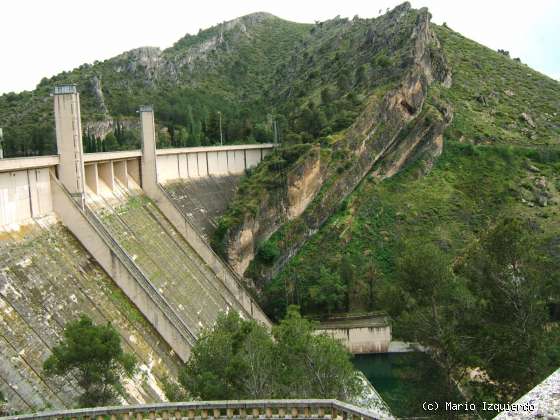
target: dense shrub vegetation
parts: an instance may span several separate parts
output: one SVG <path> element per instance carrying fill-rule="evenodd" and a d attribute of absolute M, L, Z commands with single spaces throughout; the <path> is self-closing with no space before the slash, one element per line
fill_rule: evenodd
<path fill-rule="evenodd" d="M 200 337 L 192 350 L 192 354 L 180 376 L 180 382 L 190 395 L 205 400 L 224 400 L 286 398 L 336 398 L 342 400 L 348 400 L 358 395 L 361 389 L 361 384 L 350 361 L 350 355 L 341 343 L 325 335 L 313 334 L 314 324 L 301 317 L 296 307 L 291 307 L 287 312 L 286 318 L 273 328 L 272 335 L 260 324 L 252 320 L 244 320 L 234 311 L 221 315 L 214 328 L 207 331 Z"/>
<path fill-rule="evenodd" d="M 44 369 L 47 376 L 57 376 L 65 378 L 74 377 L 83 392 L 77 401 L 80 407 L 91 407 L 109 405 L 118 401 L 117 397 L 124 392 L 122 381 L 126 376 L 130 376 L 134 373 L 136 362 L 134 356 L 122 350 L 119 334 L 111 325 L 95 325 L 91 319 L 85 315 L 81 315 L 78 320 L 69 322 L 64 328 L 64 337 L 59 344 L 52 349 L 52 353 L 44 364 Z"/>

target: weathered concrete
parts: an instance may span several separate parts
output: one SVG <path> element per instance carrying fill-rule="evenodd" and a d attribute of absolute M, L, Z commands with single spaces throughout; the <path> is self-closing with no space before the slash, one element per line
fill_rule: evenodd
<path fill-rule="evenodd" d="M 50 355 L 52 349 L 60 340 L 63 328 L 68 321 L 76 319 L 83 312 L 99 324 L 110 322 L 120 334 L 124 350 L 135 355 L 145 380 L 139 375 L 125 384 L 128 395 L 124 400 L 129 403 L 157 402 L 163 400 L 162 379 L 168 375 L 176 375 L 180 365 L 179 359 L 171 355 L 171 349 L 98 265 L 92 259 L 69 232 L 52 218 L 49 224 L 32 223 L 17 231 L 0 233 L 0 390 L 7 399 L 9 409 L 28 411 L 40 410 L 49 407 L 72 407 L 80 390 L 71 375 L 62 381 L 45 377 L 42 368 L 44 360 Z"/>
<path fill-rule="evenodd" d="M 142 154 L 140 150 L 135 150 L 131 151 L 124 151 L 108 152 L 88 153 L 84 154 L 84 163 L 95 162 L 110 161 L 131 159 L 134 158 L 140 158 Z"/>
<path fill-rule="evenodd" d="M 495 417 L 496 420 L 517 419 L 534 419 L 538 418 L 547 419 L 556 419 L 560 418 L 560 368 L 554 372 L 542 382 L 514 403 L 507 407 L 504 412 Z"/>
<path fill-rule="evenodd" d="M 387 352 L 391 341 L 391 327 L 388 317 L 384 315 L 366 314 L 368 315 L 349 316 L 337 318 L 332 318 L 319 324 L 317 331 L 326 333 L 336 339 L 341 341 L 348 349 L 351 353 L 356 354 L 378 353 Z"/>
<path fill-rule="evenodd" d="M 49 172 L 48 168 L 42 168 L 38 169 L 26 169 L 0 173 L 0 229 L 7 229 L 11 226 L 17 228 L 19 224 L 29 223 L 31 218 L 44 216 L 52 213 L 52 204 L 50 187 Z"/>
<path fill-rule="evenodd" d="M 168 305 L 155 289 L 151 290 L 148 285 L 142 284 L 131 270 L 132 261 L 126 261 L 127 255 L 117 254 L 116 243 L 108 243 L 109 238 L 103 236 L 102 232 L 95 228 L 86 215 L 66 193 L 61 185 L 52 177 L 52 186 L 54 210 L 64 223 L 115 282 L 132 301 L 183 361 L 187 360 L 190 353 L 190 348 L 194 341 L 186 337 L 181 325 L 172 318 L 173 311 L 167 308 Z"/>
<path fill-rule="evenodd" d="M 333 420 L 355 419 L 360 420 L 395 420 L 392 415 L 383 410 L 367 409 L 333 399 L 294 399 L 290 400 L 205 401 L 189 402 L 181 402 L 114 407 L 103 407 L 46 412 L 29 415 L 14 416 L 13 420 L 36 419 L 69 418 L 83 419 L 100 418 L 129 418 L 133 416 L 137 418 L 183 418 L 191 420 L 211 417 L 215 419 L 246 418 L 264 418 L 269 419 L 276 418 L 309 419 L 327 418 Z"/>
<path fill-rule="evenodd" d="M 141 107 L 139 112 L 141 121 L 142 149 L 141 167 L 142 175 L 141 184 L 142 188 L 149 197 L 157 193 L 158 187 L 157 159 L 156 152 L 156 147 L 155 126 L 153 110 L 150 106 L 146 106 Z"/>
<path fill-rule="evenodd" d="M 246 170 L 255 166 L 267 155 L 272 152 L 275 144 L 255 144 L 251 145 L 237 145 L 168 149 L 161 149 L 156 151 L 157 159 L 158 182 L 163 184 L 167 182 L 182 179 L 204 178 L 214 176 L 242 175 Z"/>
<path fill-rule="evenodd" d="M 177 230 L 200 257 L 211 269 L 214 273 L 218 282 L 222 282 L 235 297 L 237 301 L 248 314 L 268 327 L 272 325 L 269 319 L 247 291 L 231 268 L 226 265 L 213 251 L 210 246 L 206 243 L 198 232 L 190 223 L 159 183 L 157 172 L 155 128 L 152 109 L 143 107 L 140 111 L 142 124 L 143 155 L 142 160 L 142 188 L 146 194 L 157 206 L 173 226 Z"/>
<path fill-rule="evenodd" d="M 151 324 L 165 341 L 143 344 L 154 332 L 147 332 L 138 338 L 136 333 L 123 337 L 124 342 L 154 350 L 148 355 L 142 354 L 144 370 L 157 366 L 163 373 L 167 369 L 175 370 L 177 360 L 187 360 L 197 334 L 202 328 L 211 326 L 220 312 L 235 308 L 244 316 L 253 317 L 270 326 L 269 321 L 228 267 L 216 256 L 159 185 L 153 115 L 151 111 L 141 115 L 145 136 L 152 134 L 152 147 L 143 151 L 99 153 L 84 155 L 81 146 L 79 99 L 74 87 L 57 88 L 54 96 L 58 143 L 60 156 L 0 160 L 0 241 L 27 224 L 57 216 L 85 247 L 104 271 L 110 275 L 118 287 L 111 294 L 124 293 L 145 318 L 146 326 Z M 100 290 L 90 290 L 78 295 L 67 280 L 86 276 L 93 268 L 80 266 L 66 267 L 60 260 L 50 268 L 31 277 L 8 278 L 0 269 L 0 324 L 14 309 L 15 302 L 22 302 L 17 314 L 34 317 L 23 321 L 13 318 L 0 336 L 0 387 L 15 408 L 34 409 L 46 406 L 62 407 L 70 405 L 77 390 L 71 383 L 61 389 L 59 384 L 49 385 L 38 371 L 58 337 L 50 337 L 47 343 L 42 334 L 59 334 L 66 321 L 81 312 L 97 314 L 89 305 Z M 212 148 L 178 149 L 163 152 L 162 156 L 186 163 L 192 154 L 206 157 L 196 171 L 206 168 L 206 174 L 226 171 L 243 172 L 248 164 L 258 163 L 265 152 L 260 145 Z M 108 227 L 86 204 L 86 195 L 97 197 L 104 204 L 140 194 L 140 184 L 159 203 L 167 218 L 150 202 L 132 213 L 112 214 L 119 223 Z M 156 401 L 163 398 L 159 381 L 148 375 L 149 384 L 126 385 L 131 394 L 129 402 Z M 45 245 L 42 254 L 31 248 L 15 264 L 25 272 L 36 256 L 45 264 L 51 261 L 48 252 L 63 252 L 64 258 L 73 261 L 71 255 L 77 251 L 64 251 L 58 243 L 51 249 Z M 32 301 L 38 295 L 33 285 L 42 276 L 47 279 L 62 268 L 66 277 L 57 277 L 48 288 L 48 301 Z M 131 246 L 131 237 L 139 243 L 144 257 L 126 252 L 135 248 Z M 71 302 L 71 312 L 65 303 L 55 303 L 62 299 Z M 39 343 L 44 341 L 46 346 L 38 353 Z M 34 333 L 25 333 L 27 322 Z M 20 337 L 28 337 L 29 343 L 25 344 Z M 58 324 L 57 328 L 50 325 L 51 319 Z M 42 314 L 37 308 L 44 308 L 48 311 Z M 119 320 L 119 329 L 127 323 Z M 166 347 L 162 355 L 158 346 Z M 119 310 L 107 309 L 116 315 Z M 157 353 L 157 362 L 150 359 Z M 64 318 L 66 309 L 70 318 Z"/>
<path fill-rule="evenodd" d="M 40 168 L 51 167 L 59 164 L 59 157 L 55 155 L 49 156 L 28 157 L 14 158 L 8 158 L 0 160 L 0 173 L 5 172 L 11 172 L 20 170 L 31 169 L 36 169 Z"/>
<path fill-rule="evenodd" d="M 164 189 L 166 190 L 182 212 L 197 229 L 206 241 L 209 241 L 212 234 L 216 229 L 219 217 L 225 213 L 228 205 L 234 196 L 241 179 L 241 175 L 230 175 L 226 176 L 211 176 L 207 177 L 183 179 L 168 183 L 164 185 Z"/>
<path fill-rule="evenodd" d="M 60 159 L 60 163 L 58 169 L 58 176 L 61 182 L 72 195 L 81 196 L 85 193 L 85 183 L 83 151 L 81 121 L 79 96 L 75 85 L 65 85 L 55 87 L 54 94 L 54 110 L 56 130 L 57 148 Z"/>

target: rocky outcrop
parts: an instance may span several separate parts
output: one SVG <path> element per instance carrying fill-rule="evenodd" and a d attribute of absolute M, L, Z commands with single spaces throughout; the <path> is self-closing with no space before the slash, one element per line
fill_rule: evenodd
<path fill-rule="evenodd" d="M 443 131 L 452 118 L 451 108 L 443 103 L 427 103 L 429 85 L 436 82 L 449 87 L 451 83 L 451 72 L 437 39 L 430 27 L 430 15 L 426 9 L 420 9 L 417 14 L 410 41 L 410 56 L 408 68 L 394 88 L 382 96 L 372 94 L 365 109 L 334 148 L 333 153 L 343 149 L 352 151 L 344 166 L 331 164 L 317 151 L 308 155 L 300 170 L 290 172 L 283 197 L 270 197 L 262 202 L 255 215 L 247 215 L 241 224 L 229 229 L 226 236 L 226 251 L 229 261 L 239 274 L 243 274 L 254 256 L 259 245 L 282 226 L 276 245 L 280 250 L 280 255 L 271 267 L 257 261 L 253 264 L 250 275 L 258 286 L 276 273 L 319 228 L 336 209 L 341 202 L 375 166 L 374 175 L 381 178 L 394 175 L 407 164 L 423 156 L 430 161 L 441 153 L 443 145 Z M 401 19 L 411 10 L 409 3 L 405 3 L 391 12 L 389 17 L 395 20 Z"/>
<path fill-rule="evenodd" d="M 124 53 L 116 58 L 119 63 L 114 70 L 118 73 L 123 72 L 133 73 L 139 71 L 143 71 L 148 79 L 149 80 L 157 79 L 162 62 L 161 57 L 163 52 L 157 47 L 143 47 L 134 49 Z"/>
<path fill-rule="evenodd" d="M 98 108 L 99 108 L 100 112 L 104 114 L 108 114 L 108 109 L 105 102 L 100 79 L 96 74 L 91 80 L 91 89 L 96 100 Z"/>
<path fill-rule="evenodd" d="M 84 133 L 97 139 L 103 140 L 110 132 L 114 132 L 117 127 L 123 130 L 139 130 L 140 126 L 138 119 L 127 119 L 117 120 L 110 118 L 99 121 L 88 121 L 84 123 Z"/>
<path fill-rule="evenodd" d="M 327 166 L 322 163 L 319 148 L 313 148 L 307 152 L 302 161 L 288 172 L 286 184 L 277 202 L 273 197 L 262 202 L 256 212 L 246 215 L 239 228 L 230 230 L 229 234 L 227 251 L 228 261 L 235 271 L 241 274 L 245 272 L 250 263 L 254 259 L 258 243 L 266 239 L 284 223 L 295 219 L 301 215 L 319 191 L 324 182 L 324 178 L 327 172 Z"/>

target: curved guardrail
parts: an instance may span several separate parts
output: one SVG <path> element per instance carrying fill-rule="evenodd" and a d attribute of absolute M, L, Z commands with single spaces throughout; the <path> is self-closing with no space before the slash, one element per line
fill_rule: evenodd
<path fill-rule="evenodd" d="M 353 405 L 330 399 L 301 400 L 256 400 L 234 401 L 182 402 L 152 404 L 128 406 L 118 406 L 80 409 L 44 412 L 32 414 L 4 417 L 0 419 L 26 420 L 31 419 L 63 419 L 67 418 L 76 419 L 148 419 L 229 419 L 233 418 L 270 419 L 314 419 L 389 420 L 395 418 L 388 414 L 372 412 Z"/>

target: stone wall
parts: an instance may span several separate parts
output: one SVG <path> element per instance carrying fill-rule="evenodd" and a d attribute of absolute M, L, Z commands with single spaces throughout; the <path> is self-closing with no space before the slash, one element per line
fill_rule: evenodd
<path fill-rule="evenodd" d="M 390 322 L 386 316 L 372 315 L 362 315 L 360 316 L 349 316 L 338 318 L 332 318 L 321 323 L 317 329 L 317 332 L 323 332 L 342 342 L 349 351 L 354 354 L 381 353 L 387 352 L 392 338 Z"/>

